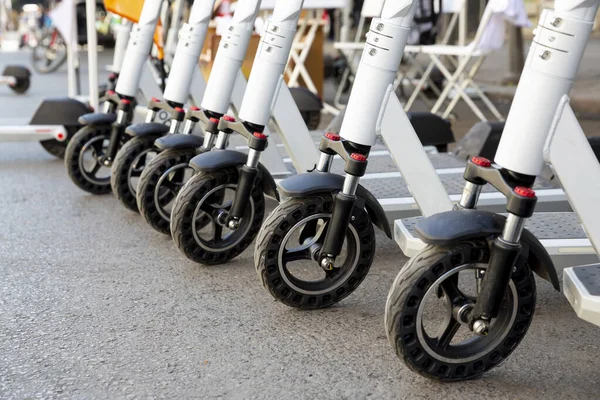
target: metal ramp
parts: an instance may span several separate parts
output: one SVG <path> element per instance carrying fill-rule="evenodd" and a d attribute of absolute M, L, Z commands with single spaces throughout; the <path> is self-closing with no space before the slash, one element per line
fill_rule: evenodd
<path fill-rule="evenodd" d="M 600 325 L 600 264 L 591 264 L 582 266 L 567 268 L 563 271 L 563 291 L 568 300 L 580 318 L 596 325 Z"/>
<path fill-rule="evenodd" d="M 579 222 L 575 213 L 571 212 L 550 212 L 546 213 L 537 213 L 527 221 L 526 226 L 540 241 L 552 258 L 556 268 L 563 268 L 578 263 L 586 264 L 598 262 L 598 258 L 592 245 Z M 422 217 L 414 217 L 394 221 L 394 227 L 395 239 L 406 256 L 412 257 L 422 250 L 426 246 L 417 236 L 414 228 Z"/>

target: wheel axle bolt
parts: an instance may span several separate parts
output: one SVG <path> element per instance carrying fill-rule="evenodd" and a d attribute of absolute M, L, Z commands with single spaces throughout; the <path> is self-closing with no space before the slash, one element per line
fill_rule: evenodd
<path fill-rule="evenodd" d="M 240 225 L 240 224 L 239 220 L 233 219 L 228 222 L 228 227 L 233 230 L 235 230 L 239 229 Z"/>
<path fill-rule="evenodd" d="M 333 258 L 329 257 L 324 257 L 321 261 L 321 267 L 325 270 L 330 271 L 334 269 L 334 262 Z"/>
<path fill-rule="evenodd" d="M 473 325 L 473 332 L 478 335 L 481 336 L 486 336 L 489 332 L 489 322 L 488 322 L 484 320 L 476 320 Z"/>

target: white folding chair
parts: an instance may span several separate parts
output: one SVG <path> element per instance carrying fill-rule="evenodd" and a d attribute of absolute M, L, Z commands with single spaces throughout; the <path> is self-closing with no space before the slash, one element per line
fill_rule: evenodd
<path fill-rule="evenodd" d="M 362 33 L 367 20 L 371 18 L 379 17 L 383 8 L 384 0 L 365 0 L 361 14 L 357 31 L 354 41 L 350 42 L 339 42 L 334 44 L 334 48 L 343 52 L 348 61 L 348 66 L 344 72 L 336 94 L 334 103 L 336 107 L 341 108 L 345 105 L 340 102 L 349 78 L 355 73 L 365 44 Z M 412 92 L 407 109 L 408 110 L 419 96 L 425 103 L 430 104 L 429 99 L 424 95 L 423 90 L 426 87 L 433 91 L 436 96 L 440 95 L 441 91 L 431 79 L 431 74 L 435 66 L 432 62 L 425 70 L 416 59 L 413 53 L 419 53 L 422 46 L 418 46 L 406 45 L 404 61 L 420 76 L 425 77 L 416 83 L 417 89 Z M 459 20 L 462 11 L 466 4 L 466 0 L 443 0 L 436 6 L 441 8 L 440 13 L 451 16 L 444 35 L 440 41 L 441 44 L 447 44 L 450 40 Z M 407 74 L 401 69 L 394 84 L 395 88 L 407 80 L 412 85 L 414 81 L 406 78 Z"/>
<path fill-rule="evenodd" d="M 464 46 L 454 45 L 439 45 L 407 47 L 406 51 L 427 55 L 435 67 L 439 69 L 447 81 L 444 89 L 431 110 L 432 113 L 438 114 L 448 99 L 449 103 L 441 115 L 444 119 L 449 117 L 461 98 L 481 121 L 488 121 L 483 112 L 466 92 L 467 88 L 472 90 L 494 116 L 497 120 L 503 120 L 504 118 L 492 102 L 485 94 L 481 87 L 474 82 L 474 78 L 488 55 L 498 49 L 486 48 L 482 47 L 482 40 L 491 27 L 491 23 L 494 18 L 504 18 L 504 13 L 510 2 L 522 2 L 522 0 L 490 0 L 487 4 L 474 39 L 470 44 Z M 453 73 L 440 58 L 445 56 L 456 57 L 458 62 Z M 417 86 L 417 93 L 426 84 L 433 69 L 431 63 L 428 69 Z M 414 93 L 406 107 L 410 107 L 416 97 Z M 455 92 L 454 97 L 450 99 L 451 92 Z"/>
<path fill-rule="evenodd" d="M 381 14 L 385 0 L 365 0 L 363 4 L 354 39 L 349 42 L 340 42 L 334 43 L 334 48 L 344 54 L 348 64 L 343 74 L 334 99 L 334 106 L 341 109 L 345 106 L 341 102 L 341 98 L 345 91 L 344 89 L 349 82 L 352 75 L 356 73 L 362 52 L 366 43 L 363 40 L 363 31 L 367 20 L 381 16 Z"/>

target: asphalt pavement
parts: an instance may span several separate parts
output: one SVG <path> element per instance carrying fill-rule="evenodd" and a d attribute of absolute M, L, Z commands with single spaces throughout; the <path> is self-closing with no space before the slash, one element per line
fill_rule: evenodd
<path fill-rule="evenodd" d="M 455 384 L 434 383 L 412 373 L 397 359 L 387 341 L 383 325 L 383 312 L 387 293 L 396 274 L 406 260 L 396 245 L 379 232 L 376 258 L 368 278 L 354 294 L 333 308 L 314 312 L 299 312 L 274 302 L 261 286 L 253 265 L 251 248 L 231 263 L 216 267 L 200 267 L 180 255 L 170 239 L 153 232 L 138 215 L 124 209 L 112 196 L 96 197 L 82 192 L 69 181 L 62 162 L 47 155 L 37 143 L 0 143 L 0 399 L 58 398 L 89 398 L 362 399 L 598 399 L 600 384 L 600 329 L 578 319 L 561 293 L 555 292 L 548 283 L 539 281 L 537 313 L 525 341 L 504 364 L 477 380 Z M 35 76 L 31 93 L 21 98 L 0 87 L 0 118 L 27 117 L 43 96 L 66 93 L 63 72 L 48 76 Z M 0 54 L 2 65 L 23 56 Z"/>

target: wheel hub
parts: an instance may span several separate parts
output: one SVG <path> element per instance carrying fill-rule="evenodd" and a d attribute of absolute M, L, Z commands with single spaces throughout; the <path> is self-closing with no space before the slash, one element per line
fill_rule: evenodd
<path fill-rule="evenodd" d="M 465 303 L 454 305 L 452 312 L 454 319 L 463 325 L 469 325 L 469 317 L 475 305 L 471 302 L 464 302 Z"/>
<path fill-rule="evenodd" d="M 216 221 L 219 225 L 224 227 L 228 226 L 227 220 L 228 218 L 229 213 L 225 210 L 219 210 L 218 214 L 217 215 Z"/>

